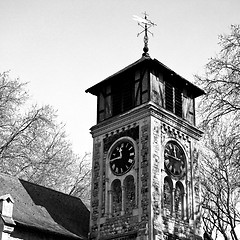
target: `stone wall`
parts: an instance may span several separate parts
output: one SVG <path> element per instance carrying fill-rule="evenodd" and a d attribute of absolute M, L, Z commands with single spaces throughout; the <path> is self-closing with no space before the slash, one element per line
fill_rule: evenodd
<path fill-rule="evenodd" d="M 180 130 L 177 126 L 172 125 L 172 123 L 168 124 L 164 123 L 158 123 L 155 120 L 155 125 L 153 129 L 153 136 L 160 136 L 162 148 L 159 153 L 160 158 L 161 174 L 161 194 L 155 190 L 153 198 L 154 219 L 154 232 L 156 236 L 166 239 L 194 239 L 199 237 L 201 228 L 199 214 L 196 210 L 199 209 L 199 192 L 198 165 L 197 153 L 196 147 L 197 141 L 187 133 L 187 129 Z M 186 172 L 183 176 L 179 178 L 169 175 L 164 168 L 164 147 L 168 141 L 175 141 L 183 147 L 186 156 L 187 164 Z M 163 191 L 164 179 L 167 177 L 171 179 L 173 188 L 172 191 L 172 212 L 165 208 L 164 203 Z M 182 198 L 183 210 L 182 216 L 179 217 L 175 211 L 175 190 L 178 183 L 182 185 L 184 190 Z M 153 181 L 152 183 L 153 189 L 157 189 L 155 181 L 156 177 L 155 177 L 158 172 L 158 168 L 154 167 L 158 162 L 158 160 L 153 154 Z M 161 199 L 161 212 L 159 213 L 157 204 L 154 204 L 159 199 Z M 160 128 L 159 135 L 157 129 Z"/>
<path fill-rule="evenodd" d="M 91 233 L 91 239 L 116 239 L 120 240 L 131 239 L 143 240 L 150 239 L 192 239 L 197 238 L 200 234 L 201 224 L 200 226 L 199 201 L 198 156 L 196 147 L 197 141 L 192 130 L 190 133 L 188 128 L 183 128 L 181 124 L 171 121 L 168 122 L 161 120 L 157 117 L 150 116 L 142 120 L 120 128 L 96 138 L 94 144 L 93 165 L 93 169 Z M 109 150 L 114 143 L 122 137 L 129 137 L 136 143 L 137 151 L 136 161 L 134 167 L 126 174 L 122 176 L 115 176 L 110 172 L 108 164 L 108 159 Z M 187 161 L 186 173 L 182 176 L 178 178 L 170 175 L 165 171 L 164 164 L 164 147 L 170 141 L 176 141 L 184 151 Z M 182 186 L 182 201 L 180 206 L 183 206 L 184 212 L 179 218 L 173 206 L 171 211 L 167 210 L 164 205 L 163 188 L 164 180 L 167 176 L 172 182 L 173 200 L 176 186 Z M 134 198 L 135 204 L 131 204 L 126 208 L 124 204 L 124 198 L 127 191 L 123 183 L 127 176 L 131 176 L 134 180 Z M 113 195 L 111 185 L 116 180 L 118 180 L 122 190 L 121 194 L 122 202 L 118 201 L 118 209 L 117 213 L 111 211 L 115 203 L 112 202 Z"/>

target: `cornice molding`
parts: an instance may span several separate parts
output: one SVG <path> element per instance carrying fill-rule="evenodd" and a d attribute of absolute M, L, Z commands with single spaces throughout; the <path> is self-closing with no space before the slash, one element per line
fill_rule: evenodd
<path fill-rule="evenodd" d="M 145 118 L 150 116 L 149 107 L 149 103 L 146 103 L 122 114 L 118 115 L 93 126 L 90 130 L 93 137 L 95 137 L 117 130 L 115 129 L 120 129 L 124 127 L 129 126 L 129 127 L 137 125 L 137 123 Z"/>
<path fill-rule="evenodd" d="M 185 120 L 168 111 L 163 108 L 157 106 L 156 104 L 152 103 L 151 106 L 151 116 L 153 116 L 161 121 L 163 124 L 170 125 L 176 129 L 198 140 L 200 139 L 203 134 L 203 132 L 196 127 Z"/>
<path fill-rule="evenodd" d="M 158 119 L 163 123 L 170 125 L 178 130 L 183 132 L 188 135 L 196 139 L 198 139 L 202 136 L 203 132 L 196 127 L 189 123 L 185 120 L 168 111 L 163 108 L 158 106 L 151 102 L 147 103 L 139 106 L 129 111 L 119 115 L 106 120 L 100 123 L 93 126 L 90 130 L 93 137 L 96 137 L 117 130 L 115 129 L 120 129 L 127 126 L 132 127 L 137 125 L 139 121 L 143 120 L 148 117 L 152 116 Z"/>

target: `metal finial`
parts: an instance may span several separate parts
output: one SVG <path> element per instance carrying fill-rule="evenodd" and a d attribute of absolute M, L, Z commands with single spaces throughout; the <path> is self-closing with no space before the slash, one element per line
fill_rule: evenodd
<path fill-rule="evenodd" d="M 143 30 L 139 33 L 136 35 L 138 36 L 143 33 L 145 33 L 144 38 L 144 46 L 143 51 L 145 52 L 141 55 L 144 56 L 148 57 L 149 56 L 148 51 L 149 51 L 148 44 L 148 33 L 152 34 L 153 37 L 153 33 L 149 31 L 149 28 L 153 26 L 156 26 L 156 24 L 151 21 L 147 18 L 148 14 L 146 12 L 142 13 L 144 14 L 144 18 L 139 17 L 135 15 L 133 17 L 134 20 L 138 22 L 138 25 L 142 27 L 145 30 Z"/>

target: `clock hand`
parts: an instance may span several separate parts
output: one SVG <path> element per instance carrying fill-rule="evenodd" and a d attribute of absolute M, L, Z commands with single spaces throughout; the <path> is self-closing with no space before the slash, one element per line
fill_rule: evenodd
<path fill-rule="evenodd" d="M 181 159 L 176 158 L 176 157 L 169 154 L 165 154 L 168 155 L 166 156 L 177 161 L 181 161 Z"/>
<path fill-rule="evenodd" d="M 121 156 L 108 160 L 111 162 L 118 160 L 122 158 Z"/>
<path fill-rule="evenodd" d="M 174 144 L 174 157 L 176 157 L 177 156 L 176 151 L 176 146 Z"/>
<path fill-rule="evenodd" d="M 120 156 L 112 159 L 110 159 L 110 163 L 111 162 L 118 160 L 122 158 L 122 149 L 120 148 L 119 150 Z"/>

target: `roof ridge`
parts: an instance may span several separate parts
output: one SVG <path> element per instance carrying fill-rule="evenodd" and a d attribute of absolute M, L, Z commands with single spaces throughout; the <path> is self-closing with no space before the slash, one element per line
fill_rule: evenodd
<path fill-rule="evenodd" d="M 82 201 L 80 198 L 72 195 L 70 195 L 66 193 L 62 192 L 58 190 L 56 190 L 52 188 L 48 187 L 32 182 L 19 178 L 18 178 L 20 182 L 23 181 L 29 184 L 44 188 L 54 192 L 56 192 L 69 197 L 76 198 Z M 10 174 L 9 176 L 11 176 Z"/>
<path fill-rule="evenodd" d="M 40 187 L 48 189 L 52 191 L 57 192 L 64 195 L 73 197 L 81 200 L 80 198 L 72 195 L 70 195 L 66 193 L 62 192 L 58 190 L 56 190 L 52 188 L 44 186 L 43 185 L 32 182 L 18 177 L 14 175 L 12 175 L 8 173 L 2 173 L 1 171 L 0 176 L 3 175 L 10 178 L 14 178 L 19 180 L 20 182 L 23 181 L 30 184 Z"/>

